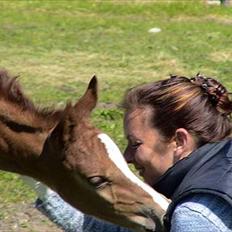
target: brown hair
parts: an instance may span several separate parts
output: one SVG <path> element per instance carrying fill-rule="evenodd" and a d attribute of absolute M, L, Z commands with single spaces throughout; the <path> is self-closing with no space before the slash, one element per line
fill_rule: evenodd
<path fill-rule="evenodd" d="M 175 134 L 176 129 L 180 128 L 184 128 L 190 132 L 196 139 L 199 146 L 207 142 L 213 142 L 218 141 L 230 136 L 232 128 L 232 125 L 230 120 L 232 111 L 232 103 L 229 98 L 229 94 L 224 86 L 214 79 L 197 74 L 195 77 L 191 78 L 180 76 L 172 76 L 168 79 L 136 87 L 128 91 L 124 99 L 123 106 L 126 111 L 132 110 L 138 107 L 150 106 L 153 110 L 152 125 L 157 128 L 166 139 L 171 139 Z"/>

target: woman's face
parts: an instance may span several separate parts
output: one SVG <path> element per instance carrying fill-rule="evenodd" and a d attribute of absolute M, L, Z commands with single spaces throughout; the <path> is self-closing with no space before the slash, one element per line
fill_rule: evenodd
<path fill-rule="evenodd" d="M 149 185 L 153 185 L 158 179 L 162 175 L 175 163 L 174 152 L 175 152 L 176 144 L 174 141 L 170 142 L 165 142 L 158 130 L 151 126 L 150 118 L 152 114 L 151 108 L 147 107 L 145 108 L 138 108 L 131 112 L 126 113 L 124 120 L 124 124 L 125 134 L 128 140 L 128 145 L 125 151 L 124 156 L 128 163 L 133 163 L 140 174 Z"/>

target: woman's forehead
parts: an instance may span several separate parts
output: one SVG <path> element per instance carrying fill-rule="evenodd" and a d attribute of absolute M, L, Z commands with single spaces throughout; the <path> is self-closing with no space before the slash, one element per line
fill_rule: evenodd
<path fill-rule="evenodd" d="M 151 107 L 147 106 L 142 106 L 144 107 L 138 107 L 126 112 L 125 115 L 124 120 L 126 123 L 137 120 L 143 123 L 144 123 L 150 119 L 152 115 L 152 111 Z"/>
<path fill-rule="evenodd" d="M 147 107 L 143 108 L 138 108 L 125 114 L 124 123 L 124 132 L 126 136 L 133 135 L 139 133 L 139 131 L 146 129 L 152 128 L 151 121 L 152 113 L 151 109 Z"/>

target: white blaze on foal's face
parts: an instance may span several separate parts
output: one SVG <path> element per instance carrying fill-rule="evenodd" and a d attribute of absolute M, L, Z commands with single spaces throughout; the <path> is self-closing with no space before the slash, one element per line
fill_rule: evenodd
<path fill-rule="evenodd" d="M 131 181 L 136 184 L 149 194 L 153 199 L 155 203 L 159 205 L 162 209 L 166 211 L 168 207 L 169 203 L 165 197 L 158 193 L 149 186 L 139 179 L 129 168 L 125 160 L 118 147 L 117 146 L 108 135 L 102 133 L 98 135 L 98 137 L 105 146 L 106 149 L 109 156 L 109 157 L 121 172 Z"/>

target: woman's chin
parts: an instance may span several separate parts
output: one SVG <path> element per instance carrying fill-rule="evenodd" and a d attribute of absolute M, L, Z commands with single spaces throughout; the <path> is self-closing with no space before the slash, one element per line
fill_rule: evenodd
<path fill-rule="evenodd" d="M 144 172 L 143 178 L 145 183 L 151 186 L 153 186 L 155 183 L 156 179 L 155 178 L 150 176 L 146 176 L 146 175 Z"/>
<path fill-rule="evenodd" d="M 141 177 L 144 178 L 144 169 L 139 169 L 138 172 Z"/>

